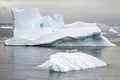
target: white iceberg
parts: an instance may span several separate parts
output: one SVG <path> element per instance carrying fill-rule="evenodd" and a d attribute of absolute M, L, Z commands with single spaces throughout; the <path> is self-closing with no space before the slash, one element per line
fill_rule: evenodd
<path fill-rule="evenodd" d="M 51 55 L 49 60 L 44 63 L 40 65 L 38 65 L 38 67 L 51 70 L 51 71 L 62 72 L 67 72 L 73 70 L 81 70 L 91 68 L 102 67 L 107 65 L 106 63 L 90 55 L 84 53 L 78 52 L 71 53 L 63 52 L 58 52 L 58 53 Z"/>
<path fill-rule="evenodd" d="M 39 13 L 39 11 L 36 7 L 35 9 L 25 10 L 14 10 L 13 8 L 14 22 L 14 34 L 12 38 L 5 40 L 5 45 L 41 45 L 58 46 L 116 46 L 113 44 L 106 38 L 101 34 L 102 32 L 96 24 L 97 23 L 89 23 L 79 22 L 75 22 L 71 24 L 64 24 L 63 17 L 62 15 L 56 14 L 53 15 L 53 18 L 49 16 L 41 16 Z"/>

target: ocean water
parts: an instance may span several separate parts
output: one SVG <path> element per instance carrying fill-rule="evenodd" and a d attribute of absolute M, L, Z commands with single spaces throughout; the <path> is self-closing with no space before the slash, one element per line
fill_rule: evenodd
<path fill-rule="evenodd" d="M 79 47 L 73 48 L 65 47 L 57 48 L 39 47 L 29 47 L 7 46 L 3 46 L 5 45 L 1 43 L 0 46 L 0 80 L 119 80 L 120 78 L 120 66 L 119 62 L 120 60 L 120 56 L 119 51 L 120 53 L 120 47 Z M 108 66 L 100 68 L 93 69 L 89 69 L 77 71 L 72 71 L 65 73 L 53 72 L 46 70 L 41 69 L 37 67 L 39 65 L 43 63 L 47 60 L 49 59 L 50 55 L 54 54 L 57 52 L 65 52 L 67 51 L 71 51 L 84 52 L 87 54 L 93 55 L 94 56 L 102 60 L 108 64 Z"/>

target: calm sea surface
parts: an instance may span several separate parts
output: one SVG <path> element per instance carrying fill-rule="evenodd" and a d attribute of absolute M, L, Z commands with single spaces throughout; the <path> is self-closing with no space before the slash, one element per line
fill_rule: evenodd
<path fill-rule="evenodd" d="M 4 45 L 2 42 L 0 45 L 0 80 L 119 80 L 120 78 L 120 56 L 119 51 L 120 53 L 120 47 L 80 47 L 72 48 L 66 47 L 56 48 L 52 48 L 34 47 L 20 47 L 4 46 Z M 49 59 L 50 55 L 54 54 L 57 52 L 65 52 L 69 50 L 74 50 L 74 49 L 78 51 L 79 52 L 84 52 L 88 54 L 92 55 L 106 62 L 108 65 L 107 67 L 92 69 L 83 70 L 77 71 L 72 71 L 65 73 L 50 72 L 47 70 L 43 70 L 37 67 L 37 65 L 39 65 L 43 63 L 47 60 Z"/>

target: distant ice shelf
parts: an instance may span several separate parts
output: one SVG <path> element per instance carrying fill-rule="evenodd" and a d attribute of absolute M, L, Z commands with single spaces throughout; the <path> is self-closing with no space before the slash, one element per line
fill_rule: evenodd
<path fill-rule="evenodd" d="M 26 10 L 22 9 L 19 10 L 15 9 L 12 10 L 14 22 L 14 29 L 13 31 L 14 35 L 12 38 L 5 40 L 5 45 L 39 45 L 56 46 L 116 46 L 112 43 L 105 37 L 101 34 L 102 32 L 98 26 L 97 27 L 96 23 L 86 23 L 78 21 L 70 24 L 65 24 L 63 20 L 63 16 L 59 14 L 54 13 L 53 17 L 49 16 L 44 16 L 40 15 L 39 10 L 40 9 L 34 8 L 35 9 L 30 9 Z"/>
<path fill-rule="evenodd" d="M 38 65 L 39 68 L 44 69 L 48 69 L 52 71 L 59 72 L 66 72 L 74 70 L 82 70 L 90 68 L 94 68 L 107 66 L 108 65 L 104 62 L 92 56 L 85 53 L 77 52 L 72 53 L 64 52 L 58 52 L 58 53 L 51 55 L 49 60 L 44 63 L 40 65 Z"/>

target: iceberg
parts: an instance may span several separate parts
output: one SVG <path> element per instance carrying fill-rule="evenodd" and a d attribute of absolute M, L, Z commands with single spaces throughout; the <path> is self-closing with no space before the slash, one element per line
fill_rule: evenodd
<path fill-rule="evenodd" d="M 39 13 L 39 9 L 35 8 L 36 9 L 31 9 L 27 10 L 21 9 L 20 10 L 12 9 L 14 25 L 14 29 L 13 32 L 14 34 L 12 38 L 5 40 L 5 45 L 22 45 L 20 46 L 29 45 L 34 45 L 51 46 L 115 46 L 114 44 L 110 42 L 107 38 L 102 35 L 102 31 L 101 30 L 96 24 L 97 23 L 86 23 L 78 21 L 70 24 L 64 24 L 63 17 L 62 15 L 58 14 L 57 13 L 52 16 L 54 17 L 48 16 L 43 16 Z"/>
<path fill-rule="evenodd" d="M 104 62 L 92 56 L 85 53 L 77 52 L 72 53 L 64 52 L 58 52 L 55 54 L 51 55 L 49 60 L 44 63 L 40 65 L 38 65 L 38 67 L 44 69 L 48 69 L 52 71 L 59 72 L 66 72 L 74 70 L 82 70 L 90 68 L 93 68 L 106 66 L 108 65 Z"/>

